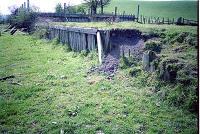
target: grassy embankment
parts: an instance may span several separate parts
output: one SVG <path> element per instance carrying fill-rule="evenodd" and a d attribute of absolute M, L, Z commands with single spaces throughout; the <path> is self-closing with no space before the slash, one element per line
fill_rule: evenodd
<path fill-rule="evenodd" d="M 122 14 L 123 12 L 124 11 L 129 14 L 136 14 L 137 12 L 137 5 L 140 5 L 140 14 L 149 17 L 157 17 L 174 18 L 183 17 L 189 19 L 197 20 L 197 13 L 198 5 L 198 1 L 152 1 L 143 1 L 125 0 L 112 0 L 110 5 L 109 5 L 105 8 L 105 12 L 109 12 L 110 13 L 114 12 L 115 7 L 117 6 L 118 8 L 118 13 Z"/>
<path fill-rule="evenodd" d="M 134 77 L 128 74 L 129 69 L 120 69 L 113 80 L 107 80 L 103 74 L 92 73 L 88 75 L 87 72 L 90 67 L 97 64 L 97 58 L 95 54 L 91 53 L 86 56 L 76 53 L 67 51 L 63 45 L 57 45 L 56 41 L 51 42 L 36 39 L 31 36 L 18 34 L 13 36 L 4 33 L 0 38 L 0 77 L 12 75 L 16 77 L 0 83 L 0 132 L 21 133 L 59 133 L 61 129 L 68 133 L 94 133 L 98 132 L 111 133 L 197 133 L 197 115 L 180 106 L 171 104 L 168 100 L 172 98 L 175 102 L 181 88 L 175 85 L 166 84 L 156 87 L 161 82 L 155 79 L 155 76 L 142 71 Z M 195 63 L 196 61 L 195 57 L 198 52 L 192 47 L 181 53 L 182 57 Z M 163 54 L 173 55 L 171 50 L 179 46 L 173 45 L 164 48 Z M 183 32 L 185 30 L 195 32 L 195 27 L 178 27 L 171 31 L 181 30 Z M 170 92 L 178 94 L 166 97 L 162 94 L 166 92 L 170 94 Z M 136 67 L 141 68 L 141 63 L 139 62 Z"/>
<path fill-rule="evenodd" d="M 72 22 L 53 22 L 49 25 L 57 25 L 73 27 L 85 27 L 101 29 L 137 29 L 143 32 L 162 31 L 164 29 L 166 34 L 166 32 L 170 34 L 170 33 L 179 32 L 188 32 L 196 34 L 197 32 L 197 27 L 193 26 L 186 26 L 168 25 L 163 25 L 145 24 L 141 24 L 134 22 L 125 22 L 115 23 L 111 25 L 104 22 L 86 22 L 82 23 Z"/>

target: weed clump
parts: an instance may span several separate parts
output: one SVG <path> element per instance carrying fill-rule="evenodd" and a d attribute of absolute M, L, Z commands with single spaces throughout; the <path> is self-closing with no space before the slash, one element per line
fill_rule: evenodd
<path fill-rule="evenodd" d="M 37 28 L 33 33 L 33 36 L 39 39 L 47 38 L 48 36 L 48 30 L 46 29 L 41 29 Z"/>
<path fill-rule="evenodd" d="M 88 51 L 84 50 L 82 50 L 80 54 L 81 54 L 82 57 L 86 57 L 88 55 Z"/>
<path fill-rule="evenodd" d="M 119 67 L 122 69 L 126 69 L 134 65 L 135 66 L 137 66 L 139 62 L 139 60 L 135 57 L 131 57 L 133 56 L 128 57 L 122 56 L 120 59 Z"/>
<path fill-rule="evenodd" d="M 161 44 L 161 42 L 159 41 L 155 41 L 149 40 L 151 41 L 148 41 L 145 43 L 144 50 L 149 50 L 159 53 L 161 52 L 161 47 L 162 49 Z"/>

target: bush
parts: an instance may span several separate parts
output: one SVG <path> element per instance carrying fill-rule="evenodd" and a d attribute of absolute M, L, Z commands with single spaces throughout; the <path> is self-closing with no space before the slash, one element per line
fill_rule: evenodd
<path fill-rule="evenodd" d="M 195 65 L 187 64 L 186 64 L 182 69 L 177 72 L 177 78 L 178 82 L 179 82 L 185 86 L 190 85 L 196 85 L 197 83 L 198 74 L 197 76 L 198 73 L 197 72 L 197 67 Z"/>
<path fill-rule="evenodd" d="M 142 72 L 141 68 L 135 67 L 133 67 L 129 69 L 129 75 L 132 76 L 132 77 L 137 76 Z"/>
<path fill-rule="evenodd" d="M 159 41 L 155 41 L 149 40 L 151 41 L 147 41 L 145 44 L 144 50 L 149 50 L 159 53 L 161 52 L 161 42 Z"/>
<path fill-rule="evenodd" d="M 88 54 L 89 53 L 85 50 L 82 50 L 81 52 L 81 56 L 86 57 Z"/>
<path fill-rule="evenodd" d="M 134 65 L 136 65 L 134 66 L 138 65 L 139 61 L 136 57 L 131 57 L 133 56 L 127 57 L 123 56 L 120 58 L 120 62 L 119 67 L 122 69 L 126 69 Z"/>
<path fill-rule="evenodd" d="M 45 38 L 47 38 L 48 30 L 46 29 L 36 29 L 33 34 L 34 37 L 35 35 L 35 37 L 40 39 Z"/>
<path fill-rule="evenodd" d="M 162 80 L 171 82 L 175 82 L 177 77 L 177 72 L 181 69 L 183 68 L 184 64 L 183 62 L 182 62 L 178 59 L 168 57 L 163 59 L 162 60 L 159 64 L 159 71 L 158 69 L 159 74 L 159 78 Z"/>
<path fill-rule="evenodd" d="M 166 92 L 166 96 L 165 99 L 169 104 L 177 107 L 181 107 L 190 111 L 197 112 L 198 110 L 198 94 L 197 92 L 198 90 L 196 86 L 183 87 L 183 86 L 178 84 L 174 87 L 169 88 Z"/>
<path fill-rule="evenodd" d="M 18 29 L 22 29 L 23 28 L 25 32 L 31 32 L 33 30 L 36 19 L 36 17 L 37 17 L 35 12 L 31 9 L 30 10 L 28 13 L 27 9 L 18 8 L 17 10 L 16 8 L 10 16 L 9 19 L 10 24 L 16 28 Z"/>

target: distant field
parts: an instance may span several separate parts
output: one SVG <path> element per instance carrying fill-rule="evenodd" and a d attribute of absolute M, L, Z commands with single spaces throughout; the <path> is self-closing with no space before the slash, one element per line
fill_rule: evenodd
<path fill-rule="evenodd" d="M 111 4 L 105 8 L 105 12 L 109 12 L 109 13 L 113 12 L 116 6 L 118 7 L 118 12 L 121 13 L 124 11 L 129 14 L 136 14 L 137 10 L 137 5 L 141 5 L 140 6 L 141 15 L 156 17 L 166 17 L 173 18 L 184 17 L 184 18 L 197 20 L 197 10 L 198 2 L 196 1 L 156 1 L 152 2 L 148 1 L 142 1 L 124 0 L 112 0 Z"/>

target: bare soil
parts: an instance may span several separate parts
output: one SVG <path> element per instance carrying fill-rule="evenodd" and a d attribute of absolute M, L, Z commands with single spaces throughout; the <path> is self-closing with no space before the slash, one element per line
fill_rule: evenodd
<path fill-rule="evenodd" d="M 114 31 L 115 32 L 111 32 L 111 36 L 110 41 L 112 48 L 110 52 L 104 56 L 102 65 L 98 66 L 100 67 L 93 68 L 90 70 L 91 72 L 96 70 L 99 72 L 104 73 L 108 75 L 108 78 L 110 78 L 114 76 L 118 68 L 119 64 L 120 58 L 123 54 L 127 57 L 131 55 L 132 56 L 134 56 L 140 59 L 142 58 L 142 52 L 144 44 L 144 41 L 139 31 L 131 32 L 125 32 L 127 31 L 122 32 Z"/>

